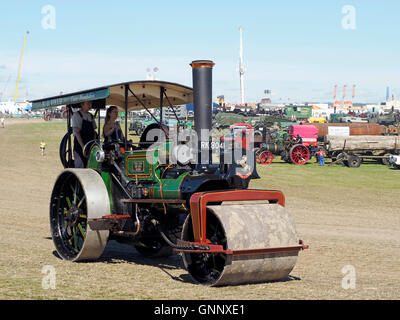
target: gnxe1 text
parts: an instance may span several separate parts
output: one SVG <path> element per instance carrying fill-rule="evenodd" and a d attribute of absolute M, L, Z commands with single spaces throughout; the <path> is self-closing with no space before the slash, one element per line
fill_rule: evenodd
<path fill-rule="evenodd" d="M 244 313 L 244 305 L 227 305 L 223 304 L 225 305 L 200 305 L 198 308 L 198 313 L 202 315 L 243 315 Z"/>
<path fill-rule="evenodd" d="M 244 305 L 229 305 L 225 304 L 221 305 L 217 304 L 204 305 L 200 305 L 196 308 L 183 307 L 177 306 L 170 307 L 163 304 L 162 303 L 161 307 L 156 307 L 153 314 L 160 315 L 178 315 L 185 318 L 188 313 L 197 313 L 201 315 L 243 315 L 245 310 Z"/>

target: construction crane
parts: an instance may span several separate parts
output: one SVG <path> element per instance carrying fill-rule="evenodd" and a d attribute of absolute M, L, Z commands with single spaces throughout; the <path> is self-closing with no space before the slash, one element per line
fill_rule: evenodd
<path fill-rule="evenodd" d="M 18 89 L 20 77 L 20 75 L 22 64 L 24 52 L 25 44 L 26 44 L 26 40 L 27 36 L 25 34 L 24 39 L 24 40 L 22 52 L 21 56 L 20 61 L 18 72 L 17 82 L 15 95 L 14 102 L 15 104 L 17 100 Z M 27 31 L 27 34 L 29 34 L 29 31 Z"/>

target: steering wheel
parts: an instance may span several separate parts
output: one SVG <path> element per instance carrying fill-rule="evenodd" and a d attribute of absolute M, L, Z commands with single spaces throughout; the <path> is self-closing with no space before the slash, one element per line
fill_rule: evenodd
<path fill-rule="evenodd" d="M 153 123 L 146 127 L 143 132 L 140 138 L 139 147 L 141 149 L 146 149 L 155 143 L 162 140 L 162 138 L 167 138 L 169 133 L 169 127 L 163 124 Z"/>

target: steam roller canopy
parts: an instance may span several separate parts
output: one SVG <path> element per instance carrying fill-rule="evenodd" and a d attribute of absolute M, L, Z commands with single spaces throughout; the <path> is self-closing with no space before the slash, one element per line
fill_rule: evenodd
<path fill-rule="evenodd" d="M 223 245 L 225 250 L 255 249 L 294 246 L 299 244 L 294 222 L 286 209 L 278 204 L 244 204 L 230 205 L 213 205 L 207 206 L 207 238 L 214 244 Z M 294 267 L 298 256 L 298 252 L 240 255 L 229 255 L 222 253 L 183 253 L 184 264 L 193 278 L 202 284 L 214 286 L 264 282 L 282 279 L 286 278 Z M 184 224 L 182 236 L 184 240 L 193 240 L 193 233 L 190 216 Z"/>

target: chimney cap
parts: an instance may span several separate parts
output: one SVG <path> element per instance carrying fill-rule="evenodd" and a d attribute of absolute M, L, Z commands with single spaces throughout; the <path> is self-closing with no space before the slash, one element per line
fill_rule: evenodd
<path fill-rule="evenodd" d="M 193 68 L 201 68 L 205 67 L 208 68 L 214 68 L 212 67 L 216 64 L 213 61 L 209 60 L 195 60 L 190 64 L 192 67 Z"/>

